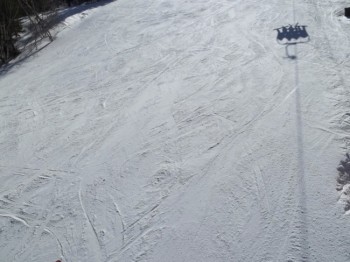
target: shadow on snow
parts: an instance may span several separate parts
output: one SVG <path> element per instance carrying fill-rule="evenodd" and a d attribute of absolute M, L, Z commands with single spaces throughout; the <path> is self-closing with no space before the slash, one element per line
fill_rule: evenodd
<path fill-rule="evenodd" d="M 297 59 L 296 55 L 290 55 L 289 51 L 288 49 L 290 45 L 295 45 L 309 42 L 310 41 L 310 37 L 306 29 L 307 25 L 300 25 L 297 23 L 293 26 L 294 25 L 283 26 L 279 28 L 273 29 L 277 31 L 277 38 L 276 40 L 278 44 L 286 46 L 285 47 L 285 49 L 286 57 L 292 59 Z"/>

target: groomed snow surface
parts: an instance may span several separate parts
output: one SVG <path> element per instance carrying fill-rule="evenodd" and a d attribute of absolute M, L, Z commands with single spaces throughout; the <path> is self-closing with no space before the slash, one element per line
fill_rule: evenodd
<path fill-rule="evenodd" d="M 75 262 L 153 261 L 158 262 L 280 261 L 297 262 L 302 261 L 341 262 L 350 261 L 350 218 L 344 209 L 347 190 L 337 191 L 338 164 L 349 148 L 350 24 L 341 14 L 348 1 L 261 0 L 257 1 L 229 0 L 120 0 L 106 2 L 67 17 L 54 42 L 32 56 L 2 71 L 0 79 L 0 261 Z M 296 59 L 287 58 L 284 47 L 276 42 L 276 28 L 296 23 L 307 26 L 310 42 L 289 47 L 289 51 Z"/>

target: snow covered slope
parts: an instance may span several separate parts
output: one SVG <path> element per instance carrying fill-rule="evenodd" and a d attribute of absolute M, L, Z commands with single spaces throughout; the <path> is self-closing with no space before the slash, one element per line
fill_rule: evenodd
<path fill-rule="evenodd" d="M 60 33 L 54 42 L 30 58 L 0 75 L 0 261 L 70 262 L 155 261 L 159 262 L 206 261 L 350 261 L 350 217 L 345 213 L 336 190 L 336 166 L 347 150 L 350 125 L 349 115 L 350 25 L 340 14 L 347 1 L 262 0 L 258 1 L 228 0 L 119 0 L 79 15 L 83 19 Z M 288 48 L 298 59 L 287 59 L 284 47 L 277 44 L 275 28 L 298 22 L 306 26 L 312 41 Z"/>

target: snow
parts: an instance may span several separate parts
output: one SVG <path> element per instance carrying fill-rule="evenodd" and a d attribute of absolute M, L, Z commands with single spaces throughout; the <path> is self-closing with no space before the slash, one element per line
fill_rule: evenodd
<path fill-rule="evenodd" d="M 341 15 L 347 1 L 283 1 L 199 0 L 195 1 L 143 0 L 118 0 L 82 10 L 67 17 L 54 42 L 32 56 L 2 72 L 0 76 L 0 180 L 0 261 L 110 261 L 350 261 L 349 215 L 344 210 L 346 185 L 341 192 L 337 191 L 337 166 L 350 146 L 349 139 L 349 21 Z M 296 59 L 287 58 L 284 46 L 278 45 L 274 28 L 297 23 L 306 26 L 311 39 L 309 43 L 289 46 L 289 51 Z"/>

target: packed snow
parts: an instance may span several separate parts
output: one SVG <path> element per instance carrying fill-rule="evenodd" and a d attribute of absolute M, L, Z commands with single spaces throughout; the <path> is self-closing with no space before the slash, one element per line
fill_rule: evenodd
<path fill-rule="evenodd" d="M 19 58 L 0 71 L 0 261 L 71 262 L 155 261 L 159 262 L 280 261 L 332 261 L 341 262 L 350 261 L 350 218 L 346 211 L 350 192 L 348 181 L 337 187 L 338 165 L 350 147 L 349 79 L 350 67 L 350 21 L 342 15 L 348 1 L 284 0 L 245 1 L 241 0 L 120 0 L 87 6 L 80 10 L 68 9 L 53 42 L 26 59 Z M 276 41 L 276 28 L 298 23 L 306 26 L 311 41 L 286 47 Z"/>

